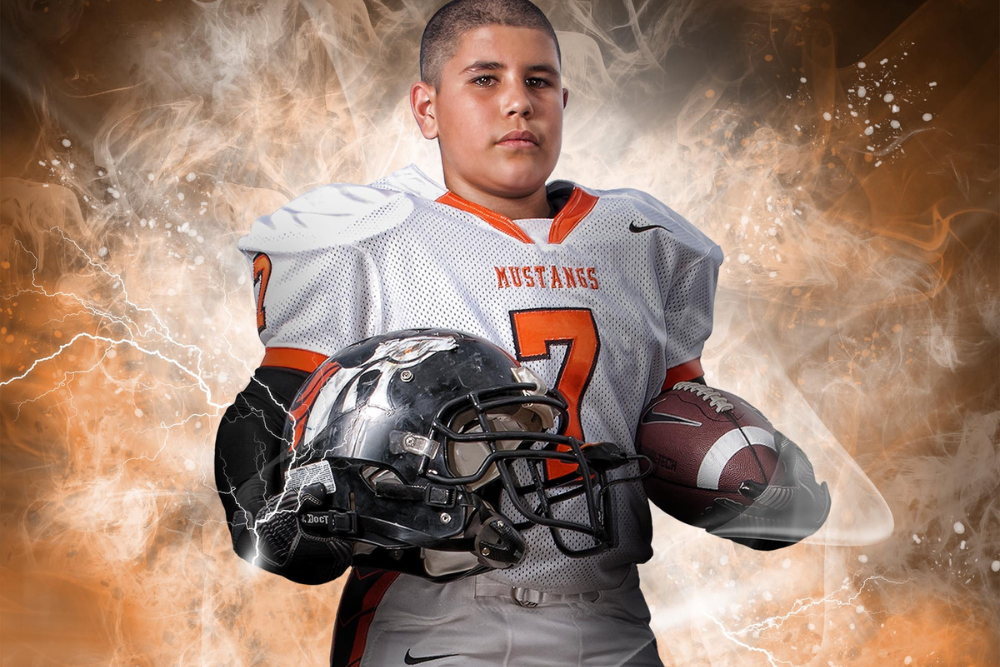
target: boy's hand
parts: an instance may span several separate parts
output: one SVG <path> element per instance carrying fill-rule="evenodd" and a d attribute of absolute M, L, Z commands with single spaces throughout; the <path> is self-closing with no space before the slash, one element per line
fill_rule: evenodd
<path fill-rule="evenodd" d="M 322 535 L 304 529 L 301 516 L 327 507 L 327 494 L 322 484 L 317 483 L 298 488 L 289 489 L 268 499 L 252 519 L 252 527 L 246 531 L 253 537 L 242 549 L 237 544 L 237 549 L 244 558 L 266 570 L 303 584 L 319 584 L 331 581 L 341 575 L 350 564 L 353 551 L 352 543 L 329 535 L 324 527 Z"/>
<path fill-rule="evenodd" d="M 769 485 L 763 485 L 751 480 L 744 481 L 740 487 L 740 493 L 755 500 L 753 504 L 746 507 L 728 499 L 716 499 L 714 508 L 706 519 L 705 529 L 714 535 L 727 538 L 754 549 L 773 550 L 797 542 L 814 533 L 823 525 L 830 511 L 831 500 L 826 482 L 817 484 L 811 463 L 799 447 L 780 432 L 775 431 L 775 442 L 779 455 L 779 464 L 783 464 L 786 472 L 783 479 Z"/>

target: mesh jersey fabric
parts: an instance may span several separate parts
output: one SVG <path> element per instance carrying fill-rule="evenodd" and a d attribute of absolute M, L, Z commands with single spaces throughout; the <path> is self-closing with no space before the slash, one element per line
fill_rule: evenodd
<path fill-rule="evenodd" d="M 358 340 L 389 331 L 424 327 L 456 329 L 480 336 L 515 354 L 553 388 L 560 388 L 578 416 L 577 425 L 585 442 L 611 441 L 634 453 L 634 432 L 642 409 L 660 391 L 667 369 L 698 358 L 711 331 L 715 287 L 723 257 L 721 249 L 688 221 L 648 194 L 633 189 L 595 190 L 559 180 L 547 186 L 554 199 L 568 190 L 588 197 L 593 206 L 558 243 L 550 241 L 551 218 L 499 223 L 437 200 L 450 194 L 412 164 L 368 186 L 332 184 L 307 192 L 272 214 L 258 219 L 238 244 L 254 268 L 260 338 L 267 347 L 293 348 L 329 355 Z M 641 483 L 614 487 L 616 545 L 595 556 L 571 559 L 559 552 L 548 529 L 537 527 L 524 531 L 529 555 L 520 566 L 483 575 L 516 586 L 565 594 L 611 588 L 621 583 L 631 564 L 651 557 L 651 518 Z M 580 507 L 563 507 L 562 512 L 585 511 Z"/>

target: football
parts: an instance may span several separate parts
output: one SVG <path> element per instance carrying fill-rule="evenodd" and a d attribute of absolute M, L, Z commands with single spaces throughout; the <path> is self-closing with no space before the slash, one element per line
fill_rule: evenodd
<path fill-rule="evenodd" d="M 716 498 L 728 498 L 743 505 L 750 505 L 754 500 L 738 490 L 747 479 L 766 486 L 774 476 L 781 480 L 783 471 L 779 469 L 773 426 L 763 414 L 745 400 L 728 392 L 695 383 L 682 382 L 653 399 L 642 412 L 636 438 L 637 452 L 649 459 L 652 469 L 643 482 L 649 499 L 663 511 L 688 524 L 703 527 L 706 512 L 711 509 Z"/>

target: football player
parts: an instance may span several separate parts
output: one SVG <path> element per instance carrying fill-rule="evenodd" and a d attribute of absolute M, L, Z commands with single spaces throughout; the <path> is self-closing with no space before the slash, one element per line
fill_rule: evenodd
<path fill-rule="evenodd" d="M 324 584 L 364 560 L 354 542 L 305 527 L 302 517 L 324 507 L 324 486 L 316 483 L 294 493 L 284 492 L 278 464 L 288 410 L 304 381 L 327 357 L 357 341 L 400 329 L 445 328 L 473 334 L 508 351 L 561 396 L 566 405 L 565 434 L 582 442 L 615 442 L 631 454 L 640 411 L 653 396 L 681 381 L 702 381 L 700 354 L 710 332 L 721 249 L 688 221 L 648 194 L 632 189 L 600 190 L 565 181 L 546 182 L 559 158 L 568 92 L 562 85 L 559 44 L 547 18 L 528 0 L 457 0 L 442 7 L 429 21 L 421 41 L 420 78 L 410 89 L 411 109 L 424 137 L 439 143 L 445 182 L 442 186 L 411 165 L 368 185 L 334 184 L 310 191 L 255 223 L 238 245 L 252 263 L 260 337 L 266 348 L 263 362 L 219 424 L 215 476 L 238 555 L 300 584 Z M 642 485 L 635 480 L 612 487 L 613 534 L 605 548 L 572 558 L 557 543 L 557 530 L 525 529 L 525 555 L 517 565 L 443 583 L 410 571 L 355 566 L 343 591 L 331 656 L 331 665 L 615 665 L 661 665 L 635 566 L 651 557 L 651 518 Z M 562 512 L 571 520 L 587 510 L 585 494 L 569 500 Z M 718 527 L 735 518 L 722 515 Z"/>

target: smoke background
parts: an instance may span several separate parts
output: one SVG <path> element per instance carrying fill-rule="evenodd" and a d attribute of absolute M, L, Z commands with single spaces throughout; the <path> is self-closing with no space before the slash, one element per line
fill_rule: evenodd
<path fill-rule="evenodd" d="M 1000 60 L 997 3 L 953 0 L 813 3 L 776 0 L 540 3 L 559 32 L 569 93 L 563 155 L 554 175 L 600 188 L 637 187 L 651 192 L 703 228 L 725 250 L 714 332 L 703 355 L 710 383 L 744 395 L 805 448 L 852 516 L 839 515 L 854 537 L 816 539 L 773 553 L 753 553 L 656 513 L 655 557 L 641 569 L 662 656 L 668 664 L 761 665 L 1000 665 L 1000 514 L 997 503 L 1000 344 L 998 150 Z M 2 155 L 0 159 L 0 390 L 2 398 L 0 599 L 3 665 L 325 665 L 341 583 L 304 588 L 249 567 L 232 553 L 211 474 L 216 423 L 263 355 L 256 333 L 248 267 L 234 245 L 255 217 L 324 182 L 369 182 L 411 161 L 441 180 L 436 145 L 420 138 L 405 96 L 416 76 L 419 32 L 438 4 L 410 1 L 9 1 L 2 4 Z M 895 520 L 890 537 L 884 516 L 854 504 L 866 476 L 882 494 Z"/>

